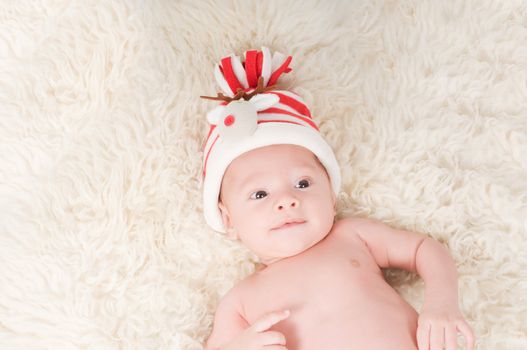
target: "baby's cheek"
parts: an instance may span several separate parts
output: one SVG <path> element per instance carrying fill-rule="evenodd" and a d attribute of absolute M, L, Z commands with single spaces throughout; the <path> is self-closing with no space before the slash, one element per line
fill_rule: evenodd
<path fill-rule="evenodd" d="M 258 213 L 251 209 L 246 206 L 245 207 L 241 207 L 236 210 L 236 217 L 235 221 L 238 226 L 246 230 L 249 229 L 253 229 L 257 227 L 261 223 L 261 219 L 258 215 Z"/>
<path fill-rule="evenodd" d="M 328 232 L 330 231 L 334 223 L 334 219 L 335 213 L 332 205 L 326 205 L 322 206 L 322 205 L 317 208 L 316 213 L 316 221 L 318 226 L 321 231 Z"/>
<path fill-rule="evenodd" d="M 314 194 L 309 200 L 310 205 L 311 203 L 311 210 L 314 212 L 326 215 L 333 212 L 333 198 L 327 193 L 323 193 L 319 192 Z"/>
<path fill-rule="evenodd" d="M 255 220 L 251 217 L 248 215 L 242 215 L 241 217 L 240 215 L 238 222 L 240 229 L 247 230 L 251 229 L 255 224 Z"/>

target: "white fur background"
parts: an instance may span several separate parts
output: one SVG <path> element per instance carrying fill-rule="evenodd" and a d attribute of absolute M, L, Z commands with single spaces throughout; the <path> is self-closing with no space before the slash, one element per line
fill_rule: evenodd
<path fill-rule="evenodd" d="M 393 226 L 423 232 L 447 244 L 459 268 L 461 307 L 476 334 L 478 349 L 527 349 L 527 6 L 524 0 L 302 1 L 202 1 L 136 0 L 102 1 L 0 1 L 0 349 L 199 349 L 209 333 L 217 301 L 236 281 L 254 270 L 254 257 L 242 247 L 211 231 L 203 220 L 200 189 L 201 148 L 207 129 L 205 114 L 215 103 L 197 98 L 217 92 L 211 68 L 225 55 L 263 47 L 293 55 L 292 72 L 281 78 L 278 86 L 294 90 L 304 97 L 342 165 L 343 188 L 339 201 L 340 214 L 375 218 Z M 421 306 L 423 286 L 419 277 L 389 270 L 387 278 L 417 309 Z"/>

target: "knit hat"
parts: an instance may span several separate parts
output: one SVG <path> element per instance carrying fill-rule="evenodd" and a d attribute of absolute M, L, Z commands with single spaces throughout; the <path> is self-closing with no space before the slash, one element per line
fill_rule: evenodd
<path fill-rule="evenodd" d="M 317 124 L 313 121 L 309 110 L 301 97 L 291 91 L 275 90 L 274 86 L 281 74 L 290 72 L 289 64 L 293 58 L 275 51 L 272 56 L 268 48 L 262 47 L 261 51 L 253 50 L 245 51 L 244 62 L 232 54 L 221 59 L 221 63 L 215 65 L 214 76 L 223 93 L 218 93 L 216 97 L 200 96 L 204 98 L 221 101 L 220 105 L 208 112 L 207 119 L 210 124 L 210 129 L 204 147 L 203 172 L 203 187 L 204 215 L 208 224 L 216 231 L 225 232 L 218 206 L 219 196 L 222 180 L 227 167 L 235 158 L 248 151 L 264 146 L 280 144 L 289 144 L 303 146 L 315 154 L 328 173 L 333 191 L 338 194 L 340 187 L 340 169 L 332 150 L 320 134 Z"/>

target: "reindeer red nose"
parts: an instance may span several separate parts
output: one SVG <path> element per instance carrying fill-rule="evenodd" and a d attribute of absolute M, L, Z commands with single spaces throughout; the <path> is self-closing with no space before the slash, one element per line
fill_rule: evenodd
<path fill-rule="evenodd" d="M 235 117 L 232 115 L 228 115 L 224 120 L 224 125 L 227 126 L 227 127 L 232 125 L 235 121 Z"/>

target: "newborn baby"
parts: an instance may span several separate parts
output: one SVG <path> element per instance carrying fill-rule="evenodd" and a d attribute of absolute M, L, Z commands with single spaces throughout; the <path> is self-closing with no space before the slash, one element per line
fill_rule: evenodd
<path fill-rule="evenodd" d="M 287 349 L 291 350 L 328 349 L 367 349 L 422 350 L 457 349 L 457 333 L 463 333 L 469 350 L 473 348 L 473 334 L 458 308 L 457 278 L 455 265 L 448 253 L 439 243 L 420 234 L 394 229 L 369 219 L 349 218 L 335 222 L 336 195 L 339 191 L 340 177 L 338 164 L 330 147 L 321 136 L 303 100 L 293 92 L 269 89 L 281 73 L 289 71 L 290 58 L 263 48 L 262 52 L 246 51 L 244 64 L 232 55 L 223 59 L 215 75 L 227 96 L 220 94 L 215 99 L 225 101 L 206 116 L 211 124 L 204 150 L 204 212 L 206 220 L 214 229 L 240 241 L 259 257 L 264 267 L 235 286 L 223 297 L 217 309 L 212 332 L 206 344 L 207 350 Z M 381 268 L 400 268 L 419 273 L 425 282 L 425 299 L 420 315 L 384 280 Z"/>
<path fill-rule="evenodd" d="M 266 267 L 245 279 L 225 295 L 217 310 L 213 331 L 207 343 L 207 349 L 268 349 L 270 345 L 276 345 L 275 349 L 314 349 L 417 349 L 439 349 L 456 349 L 456 331 L 464 332 L 471 345 L 472 335 L 458 308 L 456 273 L 454 264 L 440 244 L 419 234 L 393 229 L 370 220 L 349 218 L 334 222 L 335 197 L 323 166 L 309 150 L 295 145 L 273 145 L 252 150 L 235 159 L 226 170 L 221 191 L 220 209 L 230 236 L 239 239 L 258 256 Z M 424 278 L 426 285 L 426 298 L 421 316 L 386 283 L 380 268 L 395 267 L 417 272 Z"/>

